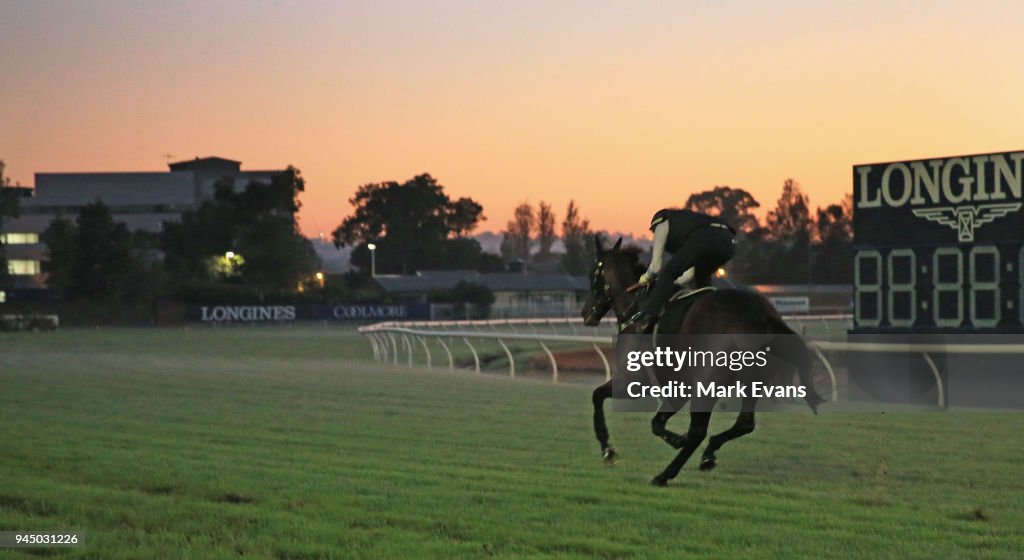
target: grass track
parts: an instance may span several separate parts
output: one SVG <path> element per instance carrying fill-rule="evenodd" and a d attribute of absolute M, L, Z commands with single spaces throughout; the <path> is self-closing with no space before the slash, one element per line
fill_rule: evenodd
<path fill-rule="evenodd" d="M 615 468 L 601 467 L 590 423 L 590 388 L 476 375 L 381 368 L 369 361 L 369 348 L 350 330 L 299 327 L 168 330 L 67 330 L 51 334 L 0 334 L 0 530 L 82 530 L 87 545 L 76 549 L 0 549 L 0 558 L 35 558 L 40 555 L 85 558 L 290 558 L 507 557 L 530 556 L 587 557 L 929 558 L 948 557 L 1018 558 L 1024 545 L 1024 495 L 1019 491 L 1024 413 L 760 415 L 757 433 L 722 449 L 715 473 L 698 473 L 692 463 L 669 489 L 648 488 L 645 481 L 671 459 L 672 450 L 649 434 L 646 415 L 610 414 L 610 429 L 624 460 Z M 734 417 L 724 413 L 711 430 L 723 430 Z"/>

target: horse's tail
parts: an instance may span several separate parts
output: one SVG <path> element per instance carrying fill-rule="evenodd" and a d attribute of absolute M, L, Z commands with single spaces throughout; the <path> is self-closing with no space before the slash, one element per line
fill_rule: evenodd
<path fill-rule="evenodd" d="M 826 401 L 814 390 L 812 374 L 813 358 L 811 351 L 801 337 L 786 324 L 780 316 L 769 316 L 768 320 L 774 333 L 784 335 L 781 339 L 781 348 L 778 340 L 772 343 L 773 348 L 772 353 L 791 364 L 795 367 L 800 384 L 804 386 L 806 392 L 804 400 L 816 415 L 818 406 Z M 791 374 L 787 367 L 778 373 L 783 376 Z M 778 379 L 782 383 L 788 383 L 790 378 Z"/>

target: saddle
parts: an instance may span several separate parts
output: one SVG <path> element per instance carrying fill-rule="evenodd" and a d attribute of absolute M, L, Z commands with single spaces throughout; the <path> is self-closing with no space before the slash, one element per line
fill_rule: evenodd
<path fill-rule="evenodd" d="M 691 289 L 683 288 L 675 292 L 663 308 L 654 322 L 652 328 L 653 333 L 671 333 L 678 332 L 689 310 L 695 302 L 717 289 L 711 286 Z"/>

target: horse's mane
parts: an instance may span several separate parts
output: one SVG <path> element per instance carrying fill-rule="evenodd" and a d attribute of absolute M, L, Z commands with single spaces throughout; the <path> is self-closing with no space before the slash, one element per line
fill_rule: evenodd
<path fill-rule="evenodd" d="M 636 276 L 643 274 L 646 270 L 646 268 L 640 261 L 640 257 L 645 251 L 640 247 L 636 245 L 629 245 L 619 250 Z"/>

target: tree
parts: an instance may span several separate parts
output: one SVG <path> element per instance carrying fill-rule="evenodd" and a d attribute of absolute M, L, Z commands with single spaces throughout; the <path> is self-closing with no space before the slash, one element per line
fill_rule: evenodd
<path fill-rule="evenodd" d="M 694 211 L 716 216 L 737 229 L 738 244 L 736 254 L 727 267 L 731 276 L 745 282 L 750 281 L 759 274 L 763 266 L 760 253 L 764 250 L 763 242 L 764 234 L 754 210 L 760 207 L 760 203 L 746 190 L 727 186 L 717 186 L 712 189 L 693 194 L 687 200 L 685 208 Z"/>
<path fill-rule="evenodd" d="M 780 240 L 789 240 L 796 243 L 805 243 L 809 240 L 811 232 L 811 220 L 809 208 L 808 197 L 802 193 L 798 183 L 792 179 L 788 179 L 784 182 L 783 191 L 777 202 L 776 208 L 767 215 L 767 225 L 771 235 Z"/>
<path fill-rule="evenodd" d="M 852 240 L 853 236 L 852 219 L 852 195 L 847 195 L 841 203 L 829 205 L 824 209 L 818 208 L 815 226 L 818 244 L 813 261 L 813 279 L 819 283 L 850 283 L 853 279 L 853 259 Z"/>
<path fill-rule="evenodd" d="M 587 274 L 595 256 L 593 243 L 589 242 L 593 237 L 588 219 L 581 216 L 579 209 L 574 200 L 570 200 L 567 207 L 565 217 L 562 223 L 562 237 L 566 252 L 563 258 L 562 267 L 565 272 L 569 274 L 580 275 Z"/>
<path fill-rule="evenodd" d="M 471 232 L 484 217 L 482 206 L 468 197 L 452 201 L 444 191 L 444 187 L 428 174 L 421 174 L 403 183 L 393 182 L 373 183 L 360 186 L 349 201 L 355 209 L 353 214 L 345 218 L 332 234 L 336 246 L 353 245 L 351 263 L 366 271 L 370 266 L 370 253 L 366 244 L 373 242 L 376 247 L 376 267 L 379 274 L 409 273 L 419 270 L 449 268 L 458 263 L 448 258 L 448 254 L 460 254 L 458 261 L 465 262 L 465 251 L 479 253 L 473 257 L 486 262 L 479 244 L 467 243 L 464 236 Z"/>
<path fill-rule="evenodd" d="M 298 168 L 289 167 L 284 171 L 272 176 L 269 182 L 253 181 L 239 192 L 230 179 L 223 179 L 216 184 L 213 199 L 204 202 L 197 208 L 183 211 L 181 221 L 165 224 L 159 243 L 164 255 L 167 269 L 179 288 L 189 282 L 209 282 L 217 279 L 213 272 L 217 261 L 231 251 L 245 259 L 237 276 L 218 280 L 238 283 L 254 288 L 258 297 L 279 293 L 292 293 L 301 282 L 314 274 L 318 264 L 312 244 L 299 233 L 295 215 L 300 207 L 298 196 L 304 191 L 305 183 Z"/>
<path fill-rule="evenodd" d="M 716 216 L 735 228 L 738 232 L 749 233 L 755 230 L 760 225 L 753 211 L 761 206 L 748 191 L 739 188 L 734 189 L 728 186 L 716 186 L 711 190 L 693 194 L 688 198 L 684 208 L 690 210 Z"/>
<path fill-rule="evenodd" d="M 133 299 L 135 293 L 132 284 L 137 277 L 140 266 L 133 252 L 133 235 L 124 224 L 115 222 L 110 210 L 98 200 L 80 208 L 75 224 L 59 219 L 55 220 L 42 236 L 49 250 L 48 280 L 49 286 L 62 290 L 67 299 L 79 299 L 121 301 Z"/>
<path fill-rule="evenodd" d="M 819 207 L 816 211 L 817 219 L 814 225 L 817 241 L 824 245 L 846 242 L 851 242 L 853 234 L 852 221 L 852 204 L 847 205 L 847 199 L 838 204 L 832 204 L 823 209 Z"/>
<path fill-rule="evenodd" d="M 462 197 L 451 203 L 446 208 L 448 226 L 450 233 L 456 237 L 462 237 L 467 235 L 475 228 L 479 221 L 486 219 L 483 214 L 483 207 L 475 201 L 466 197 Z"/>
<path fill-rule="evenodd" d="M 62 217 L 57 217 L 42 234 L 41 240 L 47 247 L 48 260 L 44 264 L 47 285 L 61 293 L 63 298 L 67 298 L 72 290 L 73 279 L 72 270 L 77 264 L 77 228 L 73 223 Z"/>
<path fill-rule="evenodd" d="M 810 273 L 810 244 L 812 232 L 812 223 L 807 196 L 802 193 L 798 184 L 792 179 L 787 179 L 784 183 L 782 192 L 774 209 L 767 214 L 767 227 L 768 239 L 773 242 L 768 247 L 764 264 L 769 281 L 775 283 L 810 283 L 814 280 Z"/>
<path fill-rule="evenodd" d="M 551 247 L 557 238 L 555 230 L 555 224 L 556 218 L 549 203 L 541 201 L 538 206 L 537 219 L 537 237 L 539 245 L 538 256 L 542 258 L 547 258 L 551 253 Z"/>
<path fill-rule="evenodd" d="M 525 261 L 529 261 L 531 236 L 536 226 L 536 215 L 534 209 L 527 201 L 515 207 L 513 219 L 508 222 L 503 234 L 501 249 L 502 256 L 507 260 L 519 259 Z"/>

